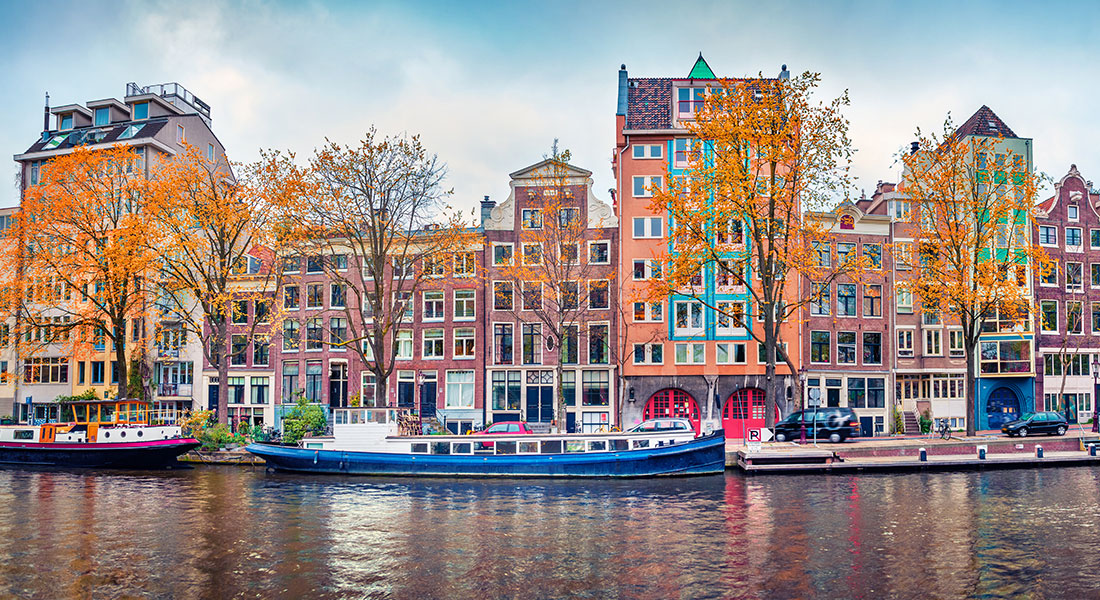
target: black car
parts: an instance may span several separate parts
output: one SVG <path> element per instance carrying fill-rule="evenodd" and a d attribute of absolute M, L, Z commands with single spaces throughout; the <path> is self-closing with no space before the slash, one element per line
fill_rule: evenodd
<path fill-rule="evenodd" d="M 775 440 L 780 442 L 799 439 L 804 424 L 807 438 L 827 439 L 835 443 L 841 442 L 848 438 L 860 437 L 860 425 L 858 417 L 852 409 L 840 407 L 819 407 L 794 412 L 775 425 Z"/>
<path fill-rule="evenodd" d="M 1042 433 L 1061 436 L 1065 434 L 1068 429 L 1067 419 L 1061 413 L 1050 411 L 1045 412 L 1027 413 L 1022 414 L 1020 418 L 1006 423 L 1002 426 L 1001 431 L 1010 436 L 1025 437 L 1029 435 Z"/>

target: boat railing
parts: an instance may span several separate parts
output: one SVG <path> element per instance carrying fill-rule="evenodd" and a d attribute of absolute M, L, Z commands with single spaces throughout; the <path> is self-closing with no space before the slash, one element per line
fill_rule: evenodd
<path fill-rule="evenodd" d="M 484 436 L 480 435 L 458 436 L 426 436 L 408 439 L 412 454 L 459 455 L 563 454 L 576 454 L 596 452 L 613 452 L 656 448 L 686 443 L 694 440 L 693 432 L 670 431 L 641 434 L 566 434 L 546 436 Z M 403 438 L 390 438 L 395 441 Z"/>

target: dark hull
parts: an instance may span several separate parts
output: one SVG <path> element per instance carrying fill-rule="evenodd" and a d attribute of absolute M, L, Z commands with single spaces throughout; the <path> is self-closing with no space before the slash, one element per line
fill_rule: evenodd
<path fill-rule="evenodd" d="M 628 451 L 566 454 L 480 455 L 439 455 L 303 449 L 259 444 L 249 445 L 246 450 L 265 459 L 268 465 L 282 471 L 336 474 L 410 476 L 537 477 L 641 477 L 698 475 L 722 473 L 725 468 L 725 442 L 722 430 L 714 434 L 681 444 Z"/>
<path fill-rule="evenodd" d="M 0 442 L 0 464 L 19 466 L 37 466 L 124 469 L 157 469 L 176 465 L 178 456 L 198 447 L 200 443 L 192 438 L 135 443 L 118 443 L 67 444 Z"/>

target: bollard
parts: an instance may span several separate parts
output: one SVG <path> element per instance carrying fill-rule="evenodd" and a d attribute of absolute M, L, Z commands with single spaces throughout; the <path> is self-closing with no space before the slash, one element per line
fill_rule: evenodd
<path fill-rule="evenodd" d="M 1098 444 L 1091 444 L 1089 450 L 1089 455 L 1093 457 L 1097 456 L 1097 448 Z"/>
<path fill-rule="evenodd" d="M 926 448 L 922 447 L 919 450 L 919 456 L 920 456 L 919 460 L 922 462 L 926 462 L 927 460 L 927 453 Z"/>
<path fill-rule="evenodd" d="M 1036 457 L 1041 460 L 1044 456 L 1044 454 L 1043 449 L 1041 445 L 1036 445 L 1035 449 L 1036 451 Z"/>
<path fill-rule="evenodd" d="M 986 460 L 987 446 L 981 445 L 983 446 L 977 446 L 978 456 L 978 460 Z"/>

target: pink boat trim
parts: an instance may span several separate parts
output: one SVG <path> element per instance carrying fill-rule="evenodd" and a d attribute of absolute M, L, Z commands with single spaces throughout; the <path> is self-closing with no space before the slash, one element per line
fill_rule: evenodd
<path fill-rule="evenodd" d="M 171 446 L 190 444 L 199 444 L 198 440 L 191 438 L 173 438 L 175 439 L 154 440 L 135 442 L 49 443 L 23 442 L 14 442 L 6 441 L 0 442 L 0 448 L 40 449 L 45 450 L 102 450 L 147 448 Z"/>

